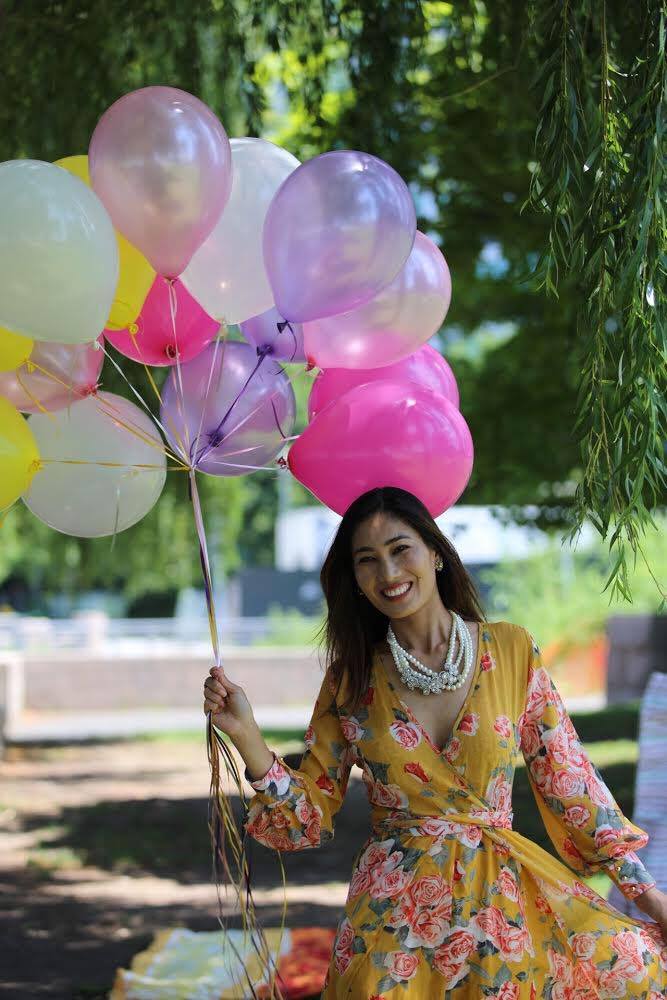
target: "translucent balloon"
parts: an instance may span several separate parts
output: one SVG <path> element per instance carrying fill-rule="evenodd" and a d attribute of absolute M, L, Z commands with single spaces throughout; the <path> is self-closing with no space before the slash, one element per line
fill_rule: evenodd
<path fill-rule="evenodd" d="M 275 459 L 293 428 L 296 409 L 294 393 L 288 377 L 279 365 L 269 358 L 259 359 L 253 347 L 239 342 L 220 342 L 205 349 L 197 358 L 181 367 L 180 379 L 174 370 L 163 387 L 161 421 L 173 447 L 192 466 L 212 475 L 231 476 L 246 473 Z"/>
<path fill-rule="evenodd" d="M 220 324 L 206 313 L 190 294 L 180 280 L 176 279 L 172 284 L 175 310 L 173 322 L 169 281 L 157 275 L 138 318 L 131 328 L 119 331 L 105 330 L 106 338 L 119 352 L 132 359 L 148 365 L 165 366 L 187 361 L 198 355 L 217 335 Z"/>
<path fill-rule="evenodd" d="M 155 272 L 146 259 L 121 233 L 116 232 L 119 256 L 119 274 L 114 298 L 106 326 L 112 329 L 119 329 L 133 323 L 138 315 L 155 278 Z M 76 155 L 56 160 L 55 164 L 69 171 L 90 186 L 88 159 L 87 155 Z"/>
<path fill-rule="evenodd" d="M 333 368 L 319 373 L 312 386 L 308 401 L 308 416 L 310 421 L 328 405 L 349 390 L 364 383 L 387 379 L 397 382 L 409 381 L 445 397 L 458 409 L 459 403 L 459 392 L 453 372 L 447 361 L 434 348 L 427 344 L 405 359 L 392 365 L 368 370 Z"/>
<path fill-rule="evenodd" d="M 264 229 L 264 260 L 278 311 L 289 320 L 303 322 L 344 312 L 363 304 L 395 278 L 411 252 L 416 230 L 415 209 L 409 190 L 399 175 L 385 162 L 369 154 L 355 151 L 333 151 L 316 157 L 303 164 L 289 176 L 278 191 L 269 208 Z"/>
<path fill-rule="evenodd" d="M 108 109 L 97 124 L 89 148 L 89 166 L 93 187 L 107 207 L 116 228 L 144 254 L 158 273 L 168 277 L 177 277 L 214 228 L 229 197 L 232 175 L 230 144 L 224 128 L 210 109 L 193 95 L 174 88 L 157 86 L 144 88 L 123 96 Z"/>
<path fill-rule="evenodd" d="M 163 488 L 166 476 L 166 459 L 160 435 L 150 418 L 133 403 L 112 393 L 101 392 L 54 414 L 38 414 L 30 417 L 29 423 L 39 447 L 44 464 L 24 496 L 24 501 L 33 514 L 57 531 L 80 537 L 102 537 L 124 530 L 137 522 L 154 506 Z"/>
<path fill-rule="evenodd" d="M 448 266 L 438 247 L 424 234 L 417 232 L 411 253 L 398 275 L 372 299 L 352 311 L 307 323 L 304 327 L 305 350 L 310 362 L 320 368 L 354 368 L 369 369 L 391 364 L 410 355 L 435 334 L 446 316 L 451 298 L 451 281 Z"/>
<path fill-rule="evenodd" d="M 93 393 L 96 389 L 104 358 L 99 342 L 91 344 L 56 344 L 36 341 L 31 357 L 15 371 L 0 374 L 0 394 L 6 397 L 21 411 L 31 413 L 59 410 Z"/>
<path fill-rule="evenodd" d="M 12 371 L 22 365 L 30 356 L 34 343 L 31 338 L 18 334 L 4 328 L 0 328 L 0 372 Z"/>
<path fill-rule="evenodd" d="M 0 511 L 4 510 L 16 501 L 28 487 L 39 465 L 39 452 L 37 444 L 27 421 L 8 400 L 0 396 Z"/>
<path fill-rule="evenodd" d="M 247 342 L 251 344 L 259 351 L 265 351 L 274 357 L 295 363 L 305 361 L 305 357 L 303 345 L 303 329 L 301 324 L 286 322 L 274 307 L 266 312 L 247 320 L 240 324 L 240 329 Z"/>
<path fill-rule="evenodd" d="M 53 164 L 34 160 L 13 160 L 0 165 L 0 324 L 38 340 L 60 343 L 83 343 L 93 341 L 103 330 L 114 296 L 118 275 L 118 249 L 111 220 L 97 196 L 77 178 Z"/>
<path fill-rule="evenodd" d="M 183 275 L 183 281 L 195 297 L 212 316 L 223 318 L 230 324 L 235 324 L 268 310 L 273 304 L 273 295 L 264 266 L 262 246 L 262 231 L 269 204 L 282 183 L 299 165 L 299 161 L 285 150 L 265 140 L 256 138 L 231 139 L 233 170 L 233 184 L 228 204 L 210 236 L 195 254 Z"/>
<path fill-rule="evenodd" d="M 401 487 L 419 497 L 435 518 L 456 502 L 467 484 L 473 465 L 473 446 L 469 430 L 463 417 L 449 400 L 410 382 L 379 380 L 355 387 L 321 411 L 305 429 L 290 449 L 288 463 L 295 477 L 326 505 L 341 515 L 358 496 L 371 489 L 383 486 Z"/>

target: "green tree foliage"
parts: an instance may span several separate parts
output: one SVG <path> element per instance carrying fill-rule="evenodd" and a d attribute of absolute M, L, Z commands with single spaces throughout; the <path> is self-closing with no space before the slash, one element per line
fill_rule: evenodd
<path fill-rule="evenodd" d="M 233 134 L 264 134 L 305 158 L 334 147 L 364 148 L 388 160 L 411 183 L 421 226 L 442 246 L 453 274 L 454 298 L 440 341 L 454 367 L 476 446 L 475 468 L 466 502 L 538 503 L 542 520 L 575 528 L 587 516 L 616 550 L 612 575 L 621 593 L 628 593 L 628 548 L 641 546 L 652 508 L 665 501 L 665 382 L 663 149 L 665 0 L 562 0 L 461 0 L 376 0 L 372 4 L 339 0 L 196 0 L 184 6 L 169 0 L 117 0 L 111 3 L 44 0 L 5 0 L 2 11 L 4 101 L 0 103 L 0 158 L 26 155 L 48 159 L 85 150 L 96 120 L 115 98 L 136 87 L 162 82 L 180 86 L 206 99 Z M 243 558 L 269 562 L 272 516 L 279 498 L 275 475 L 258 473 L 222 501 L 211 491 L 233 515 L 224 521 L 228 546 L 238 550 L 231 526 L 236 519 Z M 118 556 L 137 545 L 150 523 L 115 541 Z M 176 482 L 171 516 L 175 517 L 184 491 Z M 305 492 L 294 484 L 292 499 L 301 503 Z M 116 376 L 104 370 L 110 388 Z"/>

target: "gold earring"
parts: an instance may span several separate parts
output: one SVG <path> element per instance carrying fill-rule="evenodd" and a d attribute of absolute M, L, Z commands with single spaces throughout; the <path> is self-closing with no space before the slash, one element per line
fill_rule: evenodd
<path fill-rule="evenodd" d="M 443 560 L 441 556 L 437 556 L 435 563 L 435 568 L 437 572 L 439 572 L 443 570 L 444 566 Z"/>

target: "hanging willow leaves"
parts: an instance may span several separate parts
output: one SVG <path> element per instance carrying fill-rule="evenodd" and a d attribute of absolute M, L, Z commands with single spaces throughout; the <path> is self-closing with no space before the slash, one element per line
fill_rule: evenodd
<path fill-rule="evenodd" d="M 549 216 L 548 240 L 537 267 L 538 281 L 554 294 L 564 276 L 575 275 L 580 303 L 577 320 L 581 366 L 576 427 L 581 446 L 581 476 L 575 499 L 575 532 L 589 518 L 603 537 L 609 537 L 615 560 L 608 584 L 628 599 L 629 551 L 647 557 L 644 547 L 646 529 L 652 526 L 651 510 L 664 501 L 666 480 L 664 446 L 667 434 L 665 307 L 664 121 L 667 93 L 665 58 L 666 4 L 661 0 L 640 3 L 639 33 L 632 51 L 625 51 L 619 40 L 619 26 L 611 24 L 606 0 L 576 5 L 567 1 L 561 4 L 544 3 L 534 22 L 545 66 L 538 81 L 545 89 L 536 135 L 536 163 L 529 197 L 533 207 Z"/>

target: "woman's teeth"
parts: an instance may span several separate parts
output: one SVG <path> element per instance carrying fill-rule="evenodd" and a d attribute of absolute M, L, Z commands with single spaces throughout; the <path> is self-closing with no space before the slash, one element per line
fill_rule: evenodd
<path fill-rule="evenodd" d="M 390 599 L 394 599 L 407 593 L 411 589 L 412 583 L 406 583 L 396 587 L 388 589 L 382 591 L 383 596 Z"/>

